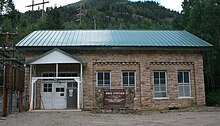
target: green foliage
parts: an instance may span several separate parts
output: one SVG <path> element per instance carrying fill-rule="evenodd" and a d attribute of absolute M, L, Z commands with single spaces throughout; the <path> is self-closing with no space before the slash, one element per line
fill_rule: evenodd
<path fill-rule="evenodd" d="M 216 91 L 208 92 L 206 96 L 206 102 L 208 106 L 220 106 L 220 90 L 218 90 Z"/>
<path fill-rule="evenodd" d="M 62 21 L 61 16 L 59 10 L 58 11 L 57 7 L 53 8 L 50 8 L 46 10 L 48 11 L 47 16 L 45 22 L 46 24 L 44 28 L 43 26 L 42 29 L 62 29 L 62 24 L 61 19 Z M 41 24 L 44 23 L 44 22 L 41 22 Z"/>
<path fill-rule="evenodd" d="M 12 32 L 13 31 L 12 24 L 10 19 L 6 18 L 2 23 L 2 26 L 3 32 Z"/>

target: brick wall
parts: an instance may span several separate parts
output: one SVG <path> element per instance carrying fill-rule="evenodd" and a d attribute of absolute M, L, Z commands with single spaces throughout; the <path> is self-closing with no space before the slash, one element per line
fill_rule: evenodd
<path fill-rule="evenodd" d="M 204 77 L 203 72 L 203 61 L 201 52 L 187 51 L 147 51 L 141 50 L 137 51 L 133 50 L 128 51 L 122 50 L 93 50 L 79 51 L 75 51 L 68 51 L 68 53 L 72 54 L 79 57 L 87 63 L 83 67 L 84 74 L 83 72 L 84 84 L 83 86 L 84 90 L 84 109 L 91 109 L 97 107 L 95 90 L 96 88 L 96 72 L 102 70 L 106 70 L 111 71 L 111 88 L 113 89 L 122 88 L 122 84 L 121 71 L 136 71 L 136 94 L 134 100 L 134 109 L 163 109 L 172 106 L 187 107 L 196 104 L 200 106 L 205 105 Z M 153 70 L 165 70 L 167 73 L 167 82 L 168 90 L 167 88 L 168 99 L 153 99 Z M 192 98 L 180 99 L 178 97 L 177 70 L 189 70 L 191 74 L 190 73 L 191 83 L 191 94 Z M 43 53 L 33 52 L 27 54 L 27 59 L 31 59 L 32 55 L 34 57 Z M 26 84 L 28 84 L 28 77 L 26 77 Z M 26 74 L 28 74 L 28 67 L 27 69 Z"/>

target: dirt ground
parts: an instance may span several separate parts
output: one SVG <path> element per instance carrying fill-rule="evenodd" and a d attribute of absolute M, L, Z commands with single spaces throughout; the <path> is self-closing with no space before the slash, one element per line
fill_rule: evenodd
<path fill-rule="evenodd" d="M 88 111 L 77 112 L 63 111 L 36 112 L 32 112 L 16 113 L 10 115 L 6 118 L 0 117 L 0 126 L 80 126 L 136 126 L 186 126 L 190 125 L 197 126 L 220 126 L 220 109 L 218 108 L 211 109 L 203 108 L 204 109 L 199 109 L 183 111 L 169 111 L 143 112 L 136 114 L 108 114 L 92 113 Z"/>

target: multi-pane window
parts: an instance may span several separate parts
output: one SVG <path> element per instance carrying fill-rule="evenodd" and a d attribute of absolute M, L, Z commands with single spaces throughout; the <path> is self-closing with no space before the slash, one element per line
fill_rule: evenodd
<path fill-rule="evenodd" d="M 129 71 L 131 72 L 122 72 L 122 79 L 123 87 L 134 87 L 135 85 L 135 80 L 136 76 L 135 78 L 135 72 Z"/>
<path fill-rule="evenodd" d="M 111 84 L 111 73 L 108 71 L 98 71 L 97 74 L 97 86 L 100 87 L 110 88 Z"/>
<path fill-rule="evenodd" d="M 188 71 L 178 71 L 178 96 L 181 97 L 189 97 L 191 96 L 191 92 L 190 79 L 190 72 Z"/>
<path fill-rule="evenodd" d="M 154 90 L 154 97 L 157 98 L 163 98 L 167 97 L 167 88 L 166 75 L 166 71 L 154 71 L 154 86 L 153 84 Z"/>
<path fill-rule="evenodd" d="M 46 83 L 42 86 L 45 86 L 43 88 L 43 92 L 52 92 L 52 84 L 48 84 Z"/>
<path fill-rule="evenodd" d="M 56 92 L 64 92 L 64 88 L 58 88 L 60 87 L 56 88 Z"/>

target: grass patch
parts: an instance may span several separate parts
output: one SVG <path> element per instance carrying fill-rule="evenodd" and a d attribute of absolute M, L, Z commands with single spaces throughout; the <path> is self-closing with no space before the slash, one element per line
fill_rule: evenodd
<path fill-rule="evenodd" d="M 220 90 L 216 90 L 218 91 L 211 91 L 207 92 L 206 97 L 206 105 L 209 106 L 220 106 Z"/>

